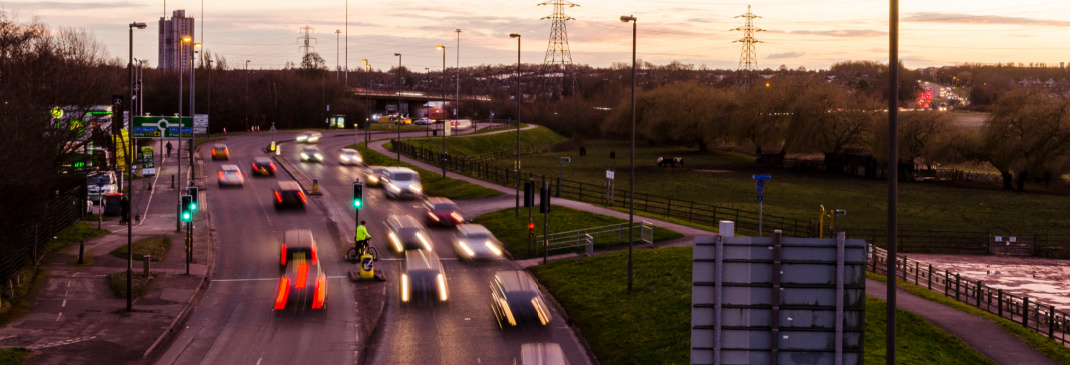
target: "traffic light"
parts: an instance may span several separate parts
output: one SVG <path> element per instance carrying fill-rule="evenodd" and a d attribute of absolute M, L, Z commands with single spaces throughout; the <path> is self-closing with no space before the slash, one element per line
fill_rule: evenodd
<path fill-rule="evenodd" d="M 530 221 L 529 221 L 528 225 L 529 233 L 529 238 L 533 237 L 534 235 L 535 223 Z"/>
<path fill-rule="evenodd" d="M 549 212 L 550 208 L 550 197 L 551 193 L 549 183 L 543 182 L 543 187 L 540 191 L 540 203 L 539 212 L 545 214 Z"/>
<path fill-rule="evenodd" d="M 192 222 L 192 212 L 191 207 L 193 204 L 192 195 L 182 195 L 181 198 L 180 212 L 181 220 L 185 222 Z"/>
<path fill-rule="evenodd" d="M 529 181 L 524 183 L 524 207 L 534 207 L 534 186 L 533 182 Z"/>
<path fill-rule="evenodd" d="M 361 209 L 363 206 L 363 189 L 364 185 L 360 182 L 354 182 L 353 185 L 353 205 L 355 209 Z"/>
<path fill-rule="evenodd" d="M 194 186 L 190 186 L 192 187 L 188 187 L 188 195 L 191 196 L 191 203 L 188 205 L 190 210 L 195 213 L 199 208 L 198 199 L 199 195 L 198 193 L 199 189 Z"/>

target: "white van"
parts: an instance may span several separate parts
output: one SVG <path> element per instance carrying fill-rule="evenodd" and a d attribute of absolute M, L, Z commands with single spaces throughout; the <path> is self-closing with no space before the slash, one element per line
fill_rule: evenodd
<path fill-rule="evenodd" d="M 87 175 L 88 195 L 89 199 L 95 203 L 99 203 L 101 197 L 105 194 L 116 193 L 118 190 L 116 176 L 114 171 L 97 171 Z"/>
<path fill-rule="evenodd" d="M 423 194 L 419 173 L 411 169 L 403 167 L 389 167 L 384 172 L 379 184 L 383 187 L 387 197 L 395 199 L 403 197 L 422 198 Z"/>

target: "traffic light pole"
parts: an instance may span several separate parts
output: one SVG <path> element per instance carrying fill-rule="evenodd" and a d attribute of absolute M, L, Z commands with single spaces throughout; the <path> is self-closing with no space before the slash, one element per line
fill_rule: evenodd
<path fill-rule="evenodd" d="M 186 250 L 186 275 L 190 275 L 190 266 L 192 258 L 192 254 L 191 253 L 192 249 L 191 226 L 191 222 L 187 222 L 186 225 L 185 252 Z"/>
<path fill-rule="evenodd" d="M 533 204 L 528 204 L 529 212 L 529 226 L 533 221 Z M 533 254 L 532 253 L 532 245 L 533 237 L 529 237 L 528 243 L 529 249 L 529 255 Z M 532 184 L 531 186 L 533 186 L 533 178 L 529 178 L 529 184 Z M 524 199 L 529 199 L 526 195 Z M 527 193 L 527 187 L 524 192 Z"/>

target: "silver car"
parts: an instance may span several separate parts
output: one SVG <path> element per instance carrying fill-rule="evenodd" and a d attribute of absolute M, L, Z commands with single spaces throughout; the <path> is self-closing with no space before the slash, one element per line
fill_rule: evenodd
<path fill-rule="evenodd" d="M 322 135 L 320 132 L 303 132 L 298 134 L 295 138 L 297 142 L 308 143 L 318 143 Z"/>
<path fill-rule="evenodd" d="M 340 151 L 339 157 L 339 163 L 343 165 L 362 165 L 363 161 L 362 157 L 358 151 L 351 149 L 345 148 Z"/>
<path fill-rule="evenodd" d="M 422 187 L 419 174 L 415 171 L 411 169 L 403 167 L 389 167 L 380 181 L 385 191 L 386 197 L 395 199 L 404 197 L 417 198 L 423 197 Z"/>
<path fill-rule="evenodd" d="M 318 148 L 314 147 L 306 147 L 302 149 L 300 155 L 302 161 L 313 162 L 323 162 L 323 156 L 320 152 Z"/>
<path fill-rule="evenodd" d="M 502 257 L 503 253 L 501 244 L 488 229 L 482 225 L 476 224 L 459 224 L 457 227 L 457 235 L 453 242 L 454 250 L 459 258 L 466 260 L 495 259 Z"/>
<path fill-rule="evenodd" d="M 371 185 L 380 185 L 380 182 L 386 171 L 387 167 L 383 166 L 369 166 L 364 170 L 365 180 L 366 184 Z"/>
<path fill-rule="evenodd" d="M 222 165 L 218 175 L 219 178 L 218 183 L 220 187 L 231 186 L 243 186 L 244 182 L 244 177 L 237 165 L 231 164 Z"/>

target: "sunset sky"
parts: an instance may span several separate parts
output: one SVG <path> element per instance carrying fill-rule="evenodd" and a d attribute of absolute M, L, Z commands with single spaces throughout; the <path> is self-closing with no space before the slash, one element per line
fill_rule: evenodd
<path fill-rule="evenodd" d="M 716 2 L 685 0 L 577 0 L 578 7 L 567 8 L 569 43 L 574 63 L 603 67 L 630 59 L 631 25 L 619 22 L 621 14 L 638 17 L 638 58 L 658 65 L 676 60 L 699 67 L 735 69 L 739 63 L 742 32 L 730 30 L 744 25 L 742 16 L 751 4 L 756 26 L 766 31 L 757 33 L 758 67 L 823 69 L 844 60 L 888 61 L 888 2 L 868 0 L 775 0 L 743 2 Z M 442 58 L 435 45 L 447 46 L 447 67 L 456 65 L 457 35 L 453 30 L 460 28 L 461 66 L 515 64 L 517 42 L 507 35 L 521 33 L 523 63 L 543 63 L 552 22 L 539 19 L 552 14 L 553 6 L 538 6 L 538 0 L 368 1 L 350 0 L 348 6 L 348 65 L 351 70 L 362 69 L 361 59 L 367 58 L 375 69 L 387 69 L 399 61 L 393 53 L 403 53 L 402 64 L 414 71 L 441 69 Z M 971 1 L 902 1 L 900 5 L 900 54 L 907 68 L 978 62 L 1070 63 L 1070 1 Z M 179 8 L 197 19 L 198 40 L 211 52 L 225 56 L 231 68 L 243 66 L 250 59 L 250 68 L 280 68 L 288 61 L 300 62 L 299 27 L 314 27 L 315 48 L 333 69 L 338 51 L 338 64 L 345 64 L 346 5 L 345 1 L 211 0 L 202 1 L 176 0 L 166 1 L 166 15 Z M 0 1 L 0 6 L 26 21 L 35 16 L 54 29 L 63 26 L 91 30 L 114 57 L 127 58 L 127 24 L 134 21 L 149 23 L 147 29 L 134 31 L 134 56 L 156 66 L 158 21 L 165 13 L 164 1 L 119 0 L 57 1 Z M 335 29 L 343 31 L 337 50 Z"/>

